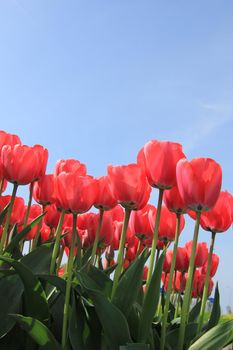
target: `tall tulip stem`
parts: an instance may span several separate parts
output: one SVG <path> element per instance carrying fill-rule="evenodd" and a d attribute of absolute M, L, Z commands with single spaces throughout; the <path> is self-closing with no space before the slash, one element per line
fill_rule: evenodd
<path fill-rule="evenodd" d="M 10 219 L 15 199 L 18 186 L 15 182 L 12 193 L 9 207 L 7 213 L 6 221 L 4 225 L 4 229 L 2 235 L 0 243 L 0 254 L 2 254 L 5 247 L 7 236 L 9 226 L 10 222 Z"/>
<path fill-rule="evenodd" d="M 177 214 L 176 229 L 174 246 L 173 250 L 171 266 L 169 275 L 167 291 L 166 292 L 166 299 L 165 303 L 164 312 L 162 320 L 161 340 L 160 343 L 160 350 L 163 350 L 165 346 L 165 340 L 167 324 L 167 319 L 169 310 L 170 298 L 172 290 L 172 286 L 173 276 L 175 268 L 176 259 L 178 244 L 179 239 L 180 223 L 180 214 Z"/>
<path fill-rule="evenodd" d="M 94 242 L 93 246 L 92 251 L 90 262 L 90 264 L 93 264 L 94 262 L 95 257 L 97 248 L 98 246 L 100 234 L 101 228 L 103 217 L 104 212 L 101 208 L 99 211 L 99 219 L 97 228 Z"/>
<path fill-rule="evenodd" d="M 74 255 L 74 251 L 76 240 L 77 231 L 76 228 L 77 218 L 77 214 L 73 214 L 73 220 L 72 237 L 69 255 L 68 260 L 68 265 L 67 274 L 68 274 L 66 286 L 65 299 L 63 316 L 62 337 L 62 349 L 65 349 L 66 345 L 67 337 L 67 333 L 68 323 L 70 303 L 70 296 L 73 272 Z"/>
<path fill-rule="evenodd" d="M 196 212 L 196 220 L 194 232 L 192 248 L 189 265 L 187 280 L 184 296 L 182 308 L 181 313 L 181 320 L 179 332 L 178 348 L 179 350 L 183 350 L 184 341 L 185 335 L 185 330 L 187 322 L 189 311 L 191 298 L 192 288 L 194 270 L 195 256 L 198 238 L 199 229 L 201 212 L 197 211 L 199 212 Z"/>
<path fill-rule="evenodd" d="M 26 212 L 23 224 L 23 228 L 25 228 L 27 224 L 29 215 L 32 202 L 32 196 L 34 184 L 34 182 L 32 182 L 30 186 L 29 195 L 28 203 Z"/>
<path fill-rule="evenodd" d="M 112 291 L 112 296 L 113 298 L 119 279 L 122 271 L 123 261 L 124 249 L 126 237 L 127 230 L 130 216 L 131 210 L 131 209 L 126 208 L 125 211 L 124 219 L 121 236 L 120 241 L 118 256 L 117 261 L 117 265 L 114 276 Z"/>
<path fill-rule="evenodd" d="M 50 274 L 52 274 L 55 272 L 55 268 L 56 262 L 57 257 L 60 245 L 60 243 L 62 227 L 64 220 L 65 213 L 66 212 L 62 211 L 60 216 L 59 221 L 55 234 L 55 242 L 52 254 L 51 262 L 50 267 Z"/>
<path fill-rule="evenodd" d="M 196 332 L 200 333 L 203 323 L 205 311 L 207 298 L 208 296 L 208 291 L 210 278 L 210 274 L 212 259 L 213 252 L 216 234 L 216 232 L 212 232 L 212 234 L 209 252 L 207 266 L 205 281 L 203 293 L 202 298 L 201 308 L 200 313 L 198 325 L 198 331 Z"/>
<path fill-rule="evenodd" d="M 146 290 L 147 290 L 151 279 L 154 267 L 155 257 L 156 250 L 158 238 L 158 234 L 159 226 L 161 211 L 163 195 L 164 190 L 163 189 L 159 189 L 159 193 L 157 209 L 156 214 L 155 224 L 153 238 L 151 251 L 150 255 L 150 259 L 148 272 L 146 284 Z"/>

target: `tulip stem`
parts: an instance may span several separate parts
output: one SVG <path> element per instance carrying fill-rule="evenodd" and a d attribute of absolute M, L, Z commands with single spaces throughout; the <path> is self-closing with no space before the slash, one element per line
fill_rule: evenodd
<path fill-rule="evenodd" d="M 4 225 L 4 229 L 2 235 L 0 243 L 0 255 L 2 254 L 5 247 L 7 236 L 9 226 L 10 222 L 10 219 L 14 203 L 18 186 L 15 182 L 14 184 L 12 193 L 9 207 L 7 213 L 6 221 Z"/>
<path fill-rule="evenodd" d="M 58 257 L 57 264 L 57 268 L 56 269 L 58 274 L 58 271 L 60 267 L 64 253 L 64 246 L 62 246 L 61 248 L 60 246 L 59 256 Z"/>
<path fill-rule="evenodd" d="M 57 257 L 60 245 L 60 243 L 62 227 L 64 220 L 65 212 L 64 209 L 61 213 L 59 220 L 58 225 L 56 229 L 55 236 L 55 242 L 52 254 L 51 262 L 50 267 L 50 274 L 52 274 L 55 272 L 55 268 L 56 262 Z"/>
<path fill-rule="evenodd" d="M 210 278 L 210 274 L 211 268 L 212 258 L 215 240 L 216 234 L 216 232 L 212 232 L 212 234 L 209 252 L 207 266 L 205 281 L 203 293 L 202 298 L 200 314 L 199 318 L 197 334 L 199 334 L 202 328 L 203 324 L 204 317 L 206 305 L 206 303 L 208 296 L 208 291 Z"/>
<path fill-rule="evenodd" d="M 185 334 L 186 325 L 187 323 L 190 305 L 192 289 L 193 280 L 194 268 L 195 256 L 198 238 L 199 229 L 201 212 L 197 211 L 196 214 L 196 220 L 193 238 L 192 248 L 189 265 L 187 280 L 184 296 L 182 308 L 181 313 L 181 320 L 179 332 L 178 346 L 178 350 L 183 350 Z"/>
<path fill-rule="evenodd" d="M 92 251 L 90 262 L 91 266 L 93 264 L 95 259 L 95 255 L 97 254 L 97 249 L 99 242 L 100 238 L 100 234 L 102 223 L 104 211 L 101 208 L 99 211 L 99 219 L 97 228 L 94 242 L 93 246 Z"/>
<path fill-rule="evenodd" d="M 68 267 L 67 271 L 68 275 L 67 279 L 65 297 L 64 310 L 63 314 L 64 314 L 63 318 L 62 335 L 62 349 L 65 349 L 66 345 L 67 337 L 68 319 L 69 317 L 70 299 L 73 270 L 74 256 L 74 250 L 76 241 L 76 237 L 77 233 L 76 228 L 77 218 L 77 214 L 73 214 L 73 220 L 72 237 L 69 255 L 68 260 Z"/>
<path fill-rule="evenodd" d="M 4 185 L 4 179 L 1 179 L 0 182 L 0 197 L 1 197 Z"/>
<path fill-rule="evenodd" d="M 42 227 L 42 218 L 41 221 L 38 223 L 35 237 L 34 238 L 31 246 L 31 250 L 32 252 L 35 248 L 36 249 L 38 242 L 40 234 L 40 231 Z M 42 209 L 42 213 L 46 212 L 45 211 L 45 207 L 43 204 Z"/>
<path fill-rule="evenodd" d="M 172 290 L 173 275 L 175 270 L 175 268 L 176 258 L 178 245 L 180 228 L 180 214 L 177 214 L 176 226 L 175 239 L 172 257 L 171 266 L 169 276 L 167 289 L 166 293 L 166 297 L 164 311 L 162 321 L 161 337 L 160 346 L 160 350 L 164 350 L 165 346 L 165 338 L 166 334 L 167 322 L 168 315 L 170 303 L 170 298 Z"/>
<path fill-rule="evenodd" d="M 127 230 L 130 216 L 131 210 L 132 209 L 126 208 L 125 211 L 124 219 L 121 236 L 120 241 L 118 256 L 117 261 L 117 265 L 114 276 L 112 291 L 112 299 L 113 297 L 122 271 L 123 261 L 124 249 L 126 237 Z"/>
<path fill-rule="evenodd" d="M 156 214 L 155 224 L 153 238 L 152 246 L 150 255 L 150 259 L 148 272 L 146 284 L 146 289 L 147 291 L 151 280 L 151 279 L 154 267 L 155 256 L 158 238 L 158 234 L 159 226 L 161 211 L 163 195 L 164 190 L 163 189 L 159 189 L 159 193 L 157 209 Z"/>
<path fill-rule="evenodd" d="M 32 202 L 32 196 L 34 184 L 34 182 L 32 182 L 30 187 L 29 196 L 27 208 L 23 224 L 23 228 L 25 228 L 27 224 L 29 215 Z"/>

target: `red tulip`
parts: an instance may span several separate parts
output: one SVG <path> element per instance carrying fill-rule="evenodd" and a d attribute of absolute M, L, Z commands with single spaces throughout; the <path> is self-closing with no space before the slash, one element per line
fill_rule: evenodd
<path fill-rule="evenodd" d="M 3 147 L 3 146 L 8 145 L 13 146 L 17 144 L 21 144 L 20 138 L 16 135 L 11 134 L 7 133 L 4 131 L 0 130 L 0 154 Z"/>
<path fill-rule="evenodd" d="M 172 250 L 168 250 L 166 253 L 164 260 L 163 269 L 163 270 L 165 273 L 169 273 L 170 272 L 172 259 L 173 252 Z"/>
<path fill-rule="evenodd" d="M 79 176 L 75 173 L 67 173 L 63 172 L 55 177 L 56 189 L 56 199 L 57 207 L 65 210 L 76 214 L 83 213 L 87 211 L 91 208 L 94 203 L 96 198 L 97 188 L 96 181 L 90 176 Z"/>
<path fill-rule="evenodd" d="M 56 205 L 54 204 L 53 204 L 46 207 L 46 211 L 44 216 L 44 220 L 45 224 L 51 228 L 56 228 L 58 224 L 60 217 L 60 213 L 57 209 Z"/>
<path fill-rule="evenodd" d="M 113 223 L 110 217 L 108 216 L 103 215 L 103 217 L 100 231 L 99 240 L 101 247 L 105 247 L 110 245 L 113 239 Z M 94 243 L 95 238 L 100 215 L 98 214 L 94 214 L 90 216 L 89 215 L 89 219 L 87 223 L 87 229 L 89 237 L 91 242 Z"/>
<path fill-rule="evenodd" d="M 113 208 L 117 205 L 117 201 L 113 194 L 111 189 L 109 177 L 107 176 L 103 176 L 99 178 L 98 177 L 97 182 L 98 187 L 97 196 L 94 205 L 98 208 L 104 210 L 108 210 Z"/>
<path fill-rule="evenodd" d="M 33 188 L 33 198 L 40 204 L 45 206 L 46 205 L 51 204 L 55 201 L 56 197 L 55 196 L 54 177 L 52 174 L 48 174 L 50 175 L 45 175 L 40 179 L 36 182 L 34 183 Z"/>
<path fill-rule="evenodd" d="M 119 245 L 122 232 L 123 222 L 121 221 L 115 221 L 117 220 L 113 221 L 113 235 L 112 246 L 114 250 L 118 250 L 119 249 Z M 126 246 L 127 244 L 127 243 L 131 238 L 133 234 L 128 225 L 126 236 Z"/>
<path fill-rule="evenodd" d="M 177 186 L 176 186 L 171 189 L 164 191 L 164 197 L 163 195 L 164 202 L 167 208 L 171 211 L 179 214 L 181 213 L 185 213 L 187 210 L 187 208 L 182 198 L 181 197 Z"/>
<path fill-rule="evenodd" d="M 3 176 L 7 181 L 21 185 L 25 185 L 37 180 L 41 178 L 45 173 L 46 166 L 48 157 L 48 151 L 41 146 L 40 145 L 36 145 L 32 147 L 18 144 L 14 146 L 3 146 L 1 154 L 1 161 L 3 169 Z"/>
<path fill-rule="evenodd" d="M 25 206 L 24 199 L 21 197 L 15 197 L 15 198 L 12 211 L 10 218 L 10 225 L 12 225 L 16 224 L 20 225 L 23 223 L 25 212 Z M 6 205 L 10 203 L 11 197 L 10 195 L 5 195 L 7 196 L 1 196 L 0 199 L 0 212 L 3 210 Z"/>
<path fill-rule="evenodd" d="M 193 210 L 198 211 L 206 211 L 214 206 L 218 198 L 220 192 L 222 179 L 222 171 L 220 165 L 213 160 L 208 158 L 196 158 L 191 161 L 184 159 L 180 160 L 177 165 L 177 183 L 180 194 L 186 206 Z"/>
<path fill-rule="evenodd" d="M 145 174 L 140 166 L 136 164 L 131 164 L 124 166 L 108 166 L 108 173 L 110 180 L 112 191 L 117 200 L 123 207 L 128 208 L 134 210 L 139 210 L 143 208 L 148 202 L 151 190 Z"/>
<path fill-rule="evenodd" d="M 28 220 L 27 224 L 29 224 L 36 218 L 40 215 L 42 214 L 42 210 L 41 206 L 37 204 L 33 204 L 30 208 Z M 41 225 L 41 223 L 39 223 L 33 227 L 24 237 L 25 240 L 30 240 L 34 239 L 37 233 L 39 225 Z"/>
<path fill-rule="evenodd" d="M 206 275 L 201 274 L 198 276 L 197 285 L 197 295 L 200 297 L 202 297 L 203 294 L 205 281 Z M 208 290 L 208 294 L 206 295 L 210 296 L 212 292 L 214 284 L 213 280 L 211 279 L 213 278 L 210 278 L 209 283 Z"/>
<path fill-rule="evenodd" d="M 54 175 L 57 176 L 62 172 L 69 173 L 76 173 L 76 175 L 83 176 L 87 175 L 86 174 L 86 165 L 81 163 L 77 160 L 73 159 L 68 159 L 66 160 L 60 160 L 56 162 L 55 168 Z"/>
<path fill-rule="evenodd" d="M 180 159 L 185 157 L 180 144 L 166 141 L 160 141 L 152 140 L 147 142 L 139 153 L 137 159 L 139 164 L 144 168 L 149 182 L 151 186 L 160 188 L 161 189 L 167 189 L 171 188 L 176 185 L 176 164 Z"/>
<path fill-rule="evenodd" d="M 195 267 L 202 267 L 206 262 L 208 258 L 208 251 L 207 244 L 204 242 L 200 243 L 197 243 L 197 245 L 195 255 L 195 261 L 194 263 Z M 189 259 L 190 259 L 192 247 L 193 241 L 189 240 L 191 241 L 186 242 L 185 247 L 187 250 L 187 254 Z"/>
<path fill-rule="evenodd" d="M 171 241 L 175 239 L 176 226 L 177 220 L 176 214 L 171 212 L 164 206 L 162 206 L 160 219 L 158 236 L 160 240 Z M 154 230 L 156 211 L 155 210 L 151 210 L 149 214 L 150 225 L 151 225 L 152 230 Z M 178 233 L 181 233 L 184 227 L 185 223 L 185 221 L 183 215 L 181 215 L 180 220 L 180 232 Z"/>
<path fill-rule="evenodd" d="M 175 266 L 175 270 L 177 270 L 181 272 L 188 271 L 189 263 L 189 259 L 187 253 L 186 247 L 178 247 L 177 249 L 176 262 Z"/>
<path fill-rule="evenodd" d="M 51 230 L 48 226 L 43 223 L 41 228 L 40 230 L 41 242 L 43 243 L 47 241 L 48 241 L 48 238 L 49 240 L 51 234 Z"/>
<path fill-rule="evenodd" d="M 115 221 L 115 220 L 118 221 L 123 221 L 124 219 L 124 212 L 123 208 L 119 205 L 116 206 L 104 214 L 107 215 L 111 216 L 112 220 Z"/>
<path fill-rule="evenodd" d="M 186 277 L 184 273 L 179 271 L 176 271 L 175 285 L 174 286 L 176 292 L 178 292 L 183 293 L 185 289 L 186 283 Z"/>
<path fill-rule="evenodd" d="M 219 256 L 214 253 L 213 252 L 212 257 L 210 272 L 210 276 L 213 278 L 216 273 L 219 263 Z M 201 273 L 204 275 L 206 275 L 207 269 L 207 262 L 202 266 L 201 271 Z"/>
<path fill-rule="evenodd" d="M 144 242 L 144 240 L 152 239 L 153 235 L 153 231 L 152 231 L 148 215 L 149 215 L 149 211 L 153 208 L 154 211 L 155 209 L 152 205 L 148 204 L 142 209 L 137 211 L 133 211 L 130 218 L 129 225 L 130 229 L 135 235 L 137 237 Z"/>

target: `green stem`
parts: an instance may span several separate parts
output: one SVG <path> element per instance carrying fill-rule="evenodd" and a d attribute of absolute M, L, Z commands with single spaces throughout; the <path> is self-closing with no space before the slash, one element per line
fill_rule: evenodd
<path fill-rule="evenodd" d="M 163 194 L 164 190 L 163 189 L 159 189 L 159 193 L 157 209 L 156 214 L 155 224 L 153 238 L 151 251 L 150 255 L 150 259 L 148 272 L 146 284 L 146 289 L 147 291 L 151 280 L 151 279 L 154 267 L 155 255 L 157 245 L 158 237 L 159 224 L 160 220 L 161 211 Z"/>
<path fill-rule="evenodd" d="M 120 241 L 118 256 L 117 261 L 117 265 L 114 276 L 112 291 L 112 298 L 113 298 L 119 279 L 122 271 L 123 261 L 124 248 L 125 244 L 127 230 L 130 216 L 131 210 L 132 209 L 126 208 L 125 210 L 124 221 L 123 225 L 122 230 Z"/>
<path fill-rule="evenodd" d="M 69 317 L 70 299 L 73 270 L 74 256 L 74 249 L 76 241 L 76 237 L 77 233 L 76 228 L 77 218 L 77 214 L 73 214 L 73 221 L 72 238 L 70 250 L 68 260 L 68 267 L 67 272 L 68 274 L 66 287 L 65 298 L 64 310 L 63 314 L 64 314 L 63 318 L 62 335 L 62 349 L 65 349 L 66 345 L 67 337 L 68 319 Z"/>
<path fill-rule="evenodd" d="M 201 307 L 198 325 L 198 328 L 197 333 L 199 334 L 202 328 L 203 324 L 205 311 L 207 298 L 208 298 L 208 291 L 210 278 L 210 274 L 212 259 L 213 252 L 216 234 L 216 232 L 212 232 L 211 242 L 209 252 L 207 266 L 205 282 L 204 287 L 204 291 L 203 291 Z"/>
<path fill-rule="evenodd" d="M 57 262 L 57 269 L 56 269 L 58 273 L 58 269 L 59 270 L 61 264 L 64 253 L 64 246 L 60 247 L 60 250 Z"/>
<path fill-rule="evenodd" d="M 32 182 L 30 188 L 28 203 L 26 212 L 23 224 L 23 228 L 25 228 L 27 224 L 30 211 L 32 200 L 32 196 L 34 184 L 34 182 Z"/>
<path fill-rule="evenodd" d="M 55 241 L 53 250 L 52 255 L 50 267 L 50 274 L 53 274 L 55 271 L 56 260 L 58 253 L 60 245 L 60 243 L 62 227 L 64 220 L 65 213 L 64 209 L 61 213 L 59 220 L 58 225 L 56 229 L 55 236 Z"/>
<path fill-rule="evenodd" d="M 9 226 L 10 222 L 10 219 L 13 207 L 14 201 L 15 199 L 18 186 L 16 183 L 15 183 L 13 187 L 12 195 L 11 198 L 9 208 L 8 208 L 6 220 L 0 243 L 0 255 L 2 254 L 5 247 L 7 236 Z"/>
<path fill-rule="evenodd" d="M 185 334 L 185 330 L 188 318 L 192 290 L 192 286 L 194 269 L 195 256 L 199 230 L 200 221 L 200 217 L 201 213 L 200 212 L 196 212 L 196 221 L 193 239 L 192 248 L 190 259 L 186 286 L 184 296 L 182 308 L 181 313 L 181 320 L 179 332 L 178 349 L 179 350 L 183 350 Z"/>
<path fill-rule="evenodd" d="M 40 233 L 42 226 L 42 218 L 41 220 L 38 224 L 37 227 L 36 234 L 32 242 L 31 249 L 32 252 L 35 248 L 36 249 L 40 235 Z M 45 211 L 45 207 L 43 204 L 42 209 L 43 214 Z"/>
<path fill-rule="evenodd" d="M 169 275 L 167 291 L 166 292 L 166 296 L 164 312 L 162 320 L 161 340 L 160 343 L 160 350 L 163 350 L 165 346 L 165 340 L 167 325 L 167 321 L 170 303 L 170 298 L 172 290 L 172 286 L 173 276 L 175 268 L 176 259 L 178 244 L 179 239 L 180 223 L 180 214 L 177 214 L 176 229 L 174 246 L 173 250 L 171 266 Z"/>
<path fill-rule="evenodd" d="M 99 220 L 97 228 L 94 242 L 93 246 L 92 251 L 90 262 L 90 264 L 93 264 L 95 259 L 96 251 L 99 243 L 101 227 L 103 218 L 103 214 L 104 212 L 101 208 L 99 211 Z"/>

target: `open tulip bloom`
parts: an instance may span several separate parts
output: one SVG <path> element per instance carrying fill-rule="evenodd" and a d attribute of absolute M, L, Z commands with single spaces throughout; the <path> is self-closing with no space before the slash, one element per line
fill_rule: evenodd
<path fill-rule="evenodd" d="M 157 350 L 174 349 L 179 350 L 222 349 L 233 341 L 233 320 L 220 322 L 220 306 L 219 291 L 215 275 L 221 261 L 214 251 L 216 235 L 230 229 L 233 219 L 233 197 L 228 191 L 221 192 L 222 172 L 220 165 L 210 158 L 196 158 L 190 161 L 186 159 L 181 144 L 165 141 L 151 140 L 142 147 L 137 156 L 137 163 L 125 165 L 108 165 L 107 175 L 96 178 L 88 174 L 86 165 L 75 159 L 59 160 L 52 174 L 46 174 L 48 150 L 40 145 L 31 146 L 23 145 L 19 137 L 0 130 L 0 349 L 29 350 L 45 349 L 94 350 Z M 185 214 L 195 220 L 194 233 L 184 245 L 180 246 L 179 239 L 185 229 Z M 214 303 L 210 314 L 206 313 L 206 303 L 214 290 Z M 28 186 L 28 198 L 19 197 L 17 191 L 20 186 Z M 211 244 L 203 242 L 204 234 L 198 232 L 200 228 L 211 233 Z M 159 192 L 156 206 L 149 202 L 152 189 Z M 11 195 L 3 193 L 10 182 L 13 187 Z"/>

